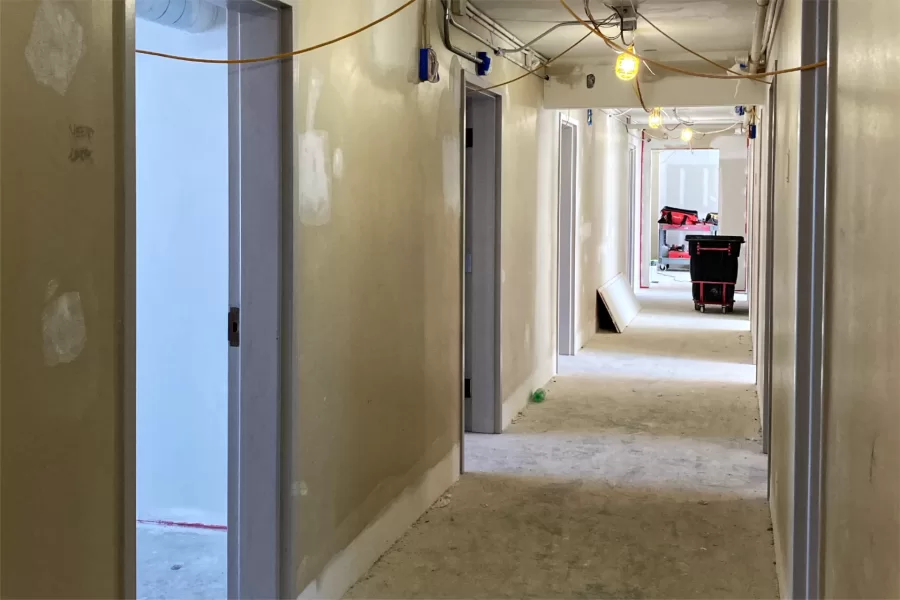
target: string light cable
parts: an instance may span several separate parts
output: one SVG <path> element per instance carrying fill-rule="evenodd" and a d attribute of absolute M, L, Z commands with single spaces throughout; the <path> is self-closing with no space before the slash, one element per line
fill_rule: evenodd
<path fill-rule="evenodd" d="M 481 91 L 486 91 L 491 90 L 511 84 L 519 81 L 541 69 L 549 66 L 557 60 L 565 55 L 590 37 L 594 30 L 591 30 L 590 32 L 559 54 L 549 59 L 546 64 L 540 65 L 518 77 L 489 87 L 481 88 Z"/>
<path fill-rule="evenodd" d="M 614 50 L 626 53 L 646 63 L 655 65 L 667 70 L 685 75 L 703 78 L 729 80 L 756 79 L 763 77 L 775 76 L 790 73 L 811 70 L 824 67 L 828 64 L 827 60 L 792 68 L 780 69 L 775 71 L 752 74 L 729 75 L 721 74 L 703 73 L 680 68 L 670 64 L 642 56 L 633 50 L 629 50 L 618 45 L 607 36 L 587 22 L 573 10 L 566 0 L 559 0 L 562 6 L 577 20 L 585 27 L 603 39 L 607 46 Z"/>
<path fill-rule="evenodd" d="M 137 49 L 135 53 L 186 62 L 209 64 L 247 64 L 282 60 L 314 51 L 343 41 L 366 31 L 395 16 L 419 0 L 408 0 L 396 9 L 362 27 L 336 38 L 308 47 L 275 55 L 241 59 L 211 59 L 182 56 L 147 50 Z"/>
<path fill-rule="evenodd" d="M 635 13 L 659 33 L 685 51 L 722 70 L 735 75 L 744 75 L 743 73 L 734 70 L 718 63 L 684 45 L 661 29 L 641 13 L 635 10 Z M 771 82 L 765 80 L 760 78 L 755 80 L 771 86 Z M 760 77 L 756 73 L 754 77 Z"/>

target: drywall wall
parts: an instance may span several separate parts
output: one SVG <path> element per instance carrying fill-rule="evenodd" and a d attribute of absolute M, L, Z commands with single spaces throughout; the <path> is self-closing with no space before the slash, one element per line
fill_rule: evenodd
<path fill-rule="evenodd" d="M 699 149 L 695 151 L 663 150 L 659 157 L 659 167 L 658 206 L 673 206 L 697 211 L 701 218 L 705 218 L 706 214 L 718 212 L 719 203 L 719 154 L 717 150 L 707 149 Z"/>
<path fill-rule="evenodd" d="M 720 165 L 719 151 L 706 148 L 691 149 L 683 148 L 672 148 L 668 149 L 653 149 L 651 156 L 651 183 L 650 187 L 652 212 L 656 217 L 653 223 L 650 259 L 659 259 L 658 227 L 656 227 L 660 211 L 663 206 L 673 206 L 697 211 L 701 219 L 711 212 L 719 212 L 720 180 Z M 683 240 L 684 234 L 669 235 L 674 239 L 667 241 L 670 245 L 679 239 Z"/>
<path fill-rule="evenodd" d="M 594 111 L 592 126 L 586 127 L 586 111 L 562 111 L 583 120 L 580 129 L 584 134 L 584 153 L 581 174 L 581 193 L 579 197 L 578 225 L 576 235 L 577 247 L 576 348 L 580 349 L 597 332 L 597 290 L 620 273 L 625 273 L 628 217 L 627 205 L 628 197 L 628 135 L 624 124 L 612 116 L 600 111 Z"/>
<path fill-rule="evenodd" d="M 893 0 L 872 0 L 864 3 L 837 2 L 832 68 L 833 102 L 828 123 L 832 166 L 828 192 L 828 253 L 826 273 L 826 349 L 824 370 L 826 394 L 825 468 L 824 581 L 823 598 L 900 598 L 900 491 L 900 394 L 900 279 L 894 254 L 897 214 L 896 192 L 900 185 L 896 154 L 900 133 L 892 124 L 900 98 L 900 30 L 900 5 Z"/>
<path fill-rule="evenodd" d="M 709 147 L 719 149 L 719 158 L 720 172 L 719 235 L 734 236 L 742 236 L 749 242 L 747 223 L 748 219 L 748 199 L 747 190 L 749 163 L 748 144 L 746 136 L 730 133 L 717 136 L 710 140 Z M 736 285 L 737 292 L 747 290 L 746 277 L 746 269 L 748 262 L 747 244 L 742 249 Z"/>
<path fill-rule="evenodd" d="M 227 524 L 228 350 L 223 333 L 228 303 L 229 259 L 229 212 L 228 67 L 224 65 L 198 65 L 143 55 L 136 57 L 137 261 L 137 518 L 222 525 Z M 224 25 L 203 33 L 190 33 L 138 19 L 136 23 L 136 43 L 141 47 L 177 54 L 215 58 L 227 56 L 227 39 Z"/>
<path fill-rule="evenodd" d="M 778 100 L 774 110 L 777 121 L 774 181 L 774 216 L 772 260 L 774 269 L 772 282 L 774 299 L 771 316 L 773 329 L 772 354 L 772 414 L 770 480 L 770 507 L 775 531 L 777 570 L 783 595 L 790 594 L 791 587 L 794 478 L 795 383 L 797 243 L 798 179 L 797 149 L 798 145 L 799 83 L 798 77 L 783 77 L 778 80 Z M 800 0 L 787 0 L 784 5 L 779 33 L 769 64 L 791 65 L 800 64 Z"/>
<path fill-rule="evenodd" d="M 302 590 L 401 493 L 446 457 L 459 441 L 461 384 L 461 189 L 460 185 L 462 69 L 473 72 L 475 67 L 441 47 L 438 25 L 439 1 L 427 4 L 431 39 L 439 58 L 441 83 L 416 84 L 416 50 L 421 44 L 422 13 L 410 9 L 368 32 L 295 60 L 296 185 L 294 348 L 297 357 L 298 403 L 292 432 L 297 441 L 292 470 L 294 526 L 294 562 L 290 568 L 297 591 Z M 555 249 L 557 113 L 540 109 L 544 82 L 533 76 L 496 91 L 503 97 L 502 172 L 502 375 L 504 396 L 526 395 L 531 381 L 543 385 L 552 373 L 555 350 Z M 378 0 L 361 7 L 357 0 L 303 3 L 295 10 L 294 38 L 310 44 L 349 31 L 397 7 L 394 1 Z M 495 84 L 522 74 L 518 67 L 498 58 L 487 81 Z M 453 41 L 470 51 L 479 48 L 454 32 Z"/>
<path fill-rule="evenodd" d="M 125 3 L 86 0 L 82 2 L 0 2 L 0 107 L 0 199 L 0 305 L 2 369 L 0 450 L 1 596 L 8 598 L 125 598 L 127 558 L 133 550 L 125 524 L 134 520 L 125 484 L 126 463 L 132 455 L 129 446 L 125 351 L 126 295 L 124 280 L 125 233 L 128 229 L 124 162 L 128 117 L 124 108 L 124 74 L 133 57 L 119 28 L 114 35 L 111 25 L 124 23 Z"/>

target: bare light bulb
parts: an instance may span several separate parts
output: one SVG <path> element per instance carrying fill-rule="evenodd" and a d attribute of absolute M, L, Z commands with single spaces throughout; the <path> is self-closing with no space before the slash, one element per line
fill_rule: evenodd
<path fill-rule="evenodd" d="M 616 61 L 615 71 L 617 76 L 620 80 L 627 81 L 633 80 L 637 76 L 640 65 L 640 59 L 633 54 L 634 50 L 633 46 L 629 46 L 626 52 L 619 55 Z"/>
<path fill-rule="evenodd" d="M 654 108 L 651 112 L 648 119 L 648 124 L 651 129 L 658 129 L 662 126 L 662 121 L 661 108 Z"/>
<path fill-rule="evenodd" d="M 692 129 L 688 127 L 683 127 L 680 137 L 683 142 L 688 143 L 692 141 L 694 134 Z"/>

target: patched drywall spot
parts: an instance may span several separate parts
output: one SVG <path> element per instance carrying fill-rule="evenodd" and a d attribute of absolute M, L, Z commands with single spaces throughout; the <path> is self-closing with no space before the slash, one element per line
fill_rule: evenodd
<path fill-rule="evenodd" d="M 582 241 L 587 240 L 592 236 L 592 222 L 584 222 L 581 226 L 581 237 Z"/>
<path fill-rule="evenodd" d="M 343 151 L 339 148 L 334 150 L 332 158 L 332 173 L 335 178 L 339 179 L 343 176 L 344 164 Z"/>
<path fill-rule="evenodd" d="M 293 482 L 291 489 L 292 495 L 293 497 L 304 496 L 308 496 L 308 487 L 305 481 L 301 481 L 299 482 Z"/>
<path fill-rule="evenodd" d="M 310 76 L 307 100 L 306 123 L 306 130 L 312 130 L 315 126 L 315 117 L 317 110 L 319 100 L 321 96 L 323 81 L 321 74 L 317 69 L 312 69 Z"/>
<path fill-rule="evenodd" d="M 332 159 L 327 131 L 314 129 L 317 109 L 323 86 L 322 75 L 314 68 L 310 75 L 306 117 L 306 131 L 300 134 L 298 138 L 300 178 L 298 208 L 301 223 L 308 226 L 319 226 L 329 223 L 331 216 L 331 197 Z"/>
<path fill-rule="evenodd" d="M 25 57 L 38 83 L 48 86 L 61 95 L 65 94 L 74 76 L 78 64 L 84 52 L 84 31 L 74 14 L 65 4 L 56 0 L 42 0 L 37 8 L 29 40 L 25 48 Z"/>
<path fill-rule="evenodd" d="M 324 131 L 308 131 L 300 134 L 298 142 L 300 178 L 299 193 L 299 214 L 301 222 L 308 226 L 319 226 L 327 224 L 331 217 L 331 175 L 330 154 L 328 150 L 328 134 Z"/>
<path fill-rule="evenodd" d="M 442 169 L 444 205 L 446 210 L 456 217 L 461 215 L 460 165 L 460 150 L 458 137 L 453 136 L 444 136 L 442 143 Z"/>
<path fill-rule="evenodd" d="M 501 283 L 505 283 L 506 279 L 506 275 L 505 270 L 501 269 Z"/>
<path fill-rule="evenodd" d="M 74 361 L 81 353 L 85 347 L 87 335 L 83 310 L 79 292 L 67 292 L 54 298 L 52 293 L 46 302 L 42 317 L 43 340 L 45 362 L 49 367 Z M 48 293 L 52 289 L 54 294 L 58 286 L 52 279 L 48 286 Z"/>
<path fill-rule="evenodd" d="M 55 279 L 51 279 L 48 283 L 46 292 L 45 297 L 45 302 L 48 302 L 56 293 L 58 289 L 59 285 Z"/>

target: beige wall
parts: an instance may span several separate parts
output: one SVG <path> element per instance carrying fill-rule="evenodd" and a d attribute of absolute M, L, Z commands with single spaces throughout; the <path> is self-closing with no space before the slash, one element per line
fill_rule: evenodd
<path fill-rule="evenodd" d="M 776 158 L 774 189 L 775 198 L 773 262 L 774 260 L 772 325 L 773 329 L 772 363 L 771 498 L 771 510 L 775 532 L 777 569 L 783 595 L 789 593 L 790 585 L 793 516 L 795 361 L 796 330 L 795 321 L 796 308 L 798 183 L 797 177 L 799 91 L 799 76 L 789 75 L 778 79 Z M 784 7 L 777 44 L 772 54 L 772 60 L 778 59 L 780 65 L 799 65 L 800 16 L 801 0 L 786 0 Z"/>
<path fill-rule="evenodd" d="M 627 203 L 630 197 L 628 187 L 628 133 L 622 122 L 604 112 L 595 110 L 592 127 L 586 127 L 586 111 L 561 111 L 580 120 L 579 131 L 584 140 L 582 162 L 580 171 L 581 189 L 578 201 L 576 280 L 576 349 L 580 349 L 596 332 L 596 314 L 597 290 L 617 275 L 625 271 L 628 218 Z"/>
<path fill-rule="evenodd" d="M 900 270 L 895 253 L 898 214 L 897 193 L 900 183 L 897 154 L 900 134 L 895 124 L 900 97 L 900 5 L 894 0 L 871 0 L 863 3 L 839 0 L 837 6 L 834 101 L 829 122 L 831 156 L 828 227 L 829 245 L 826 281 L 827 349 L 825 358 L 826 418 L 824 593 L 829 598 L 900 598 L 900 385 Z"/>
<path fill-rule="evenodd" d="M 294 480 L 304 492 L 295 498 L 295 584 L 301 590 L 399 495 L 457 447 L 460 429 L 460 130 L 461 68 L 475 68 L 443 49 L 437 24 L 439 1 L 428 2 L 432 41 L 441 63 L 439 85 L 414 83 L 422 14 L 412 9 L 364 34 L 296 60 L 299 83 L 295 114 L 301 151 L 295 272 L 300 405 L 295 428 L 297 439 Z M 530 77 L 496 92 L 503 97 L 502 198 L 502 383 L 504 398 L 524 403 L 532 387 L 544 384 L 552 374 L 555 349 L 557 167 L 558 113 L 542 110 L 543 82 Z M 348 31 L 396 6 L 394 1 L 370 2 L 363 11 L 356 0 L 301 3 L 295 34 L 296 40 L 317 40 Z M 498 58 L 488 80 L 495 84 L 522 74 L 520 68 Z M 455 43 L 471 52 L 478 47 L 454 32 Z"/>
<path fill-rule="evenodd" d="M 134 62 L 121 36 L 125 5 L 119 2 L 93 1 L 57 3 L 0 2 L 0 34 L 2 86 L 0 90 L 0 185 L 2 342 L 2 366 L 0 452 L 1 596 L 23 598 L 98 598 L 123 597 L 128 519 L 133 523 L 133 508 L 126 512 L 124 468 L 130 453 L 125 450 L 123 358 L 125 195 L 123 155 L 127 122 L 122 112 L 125 61 Z M 93 138 L 73 136 L 70 126 L 90 126 Z"/>

